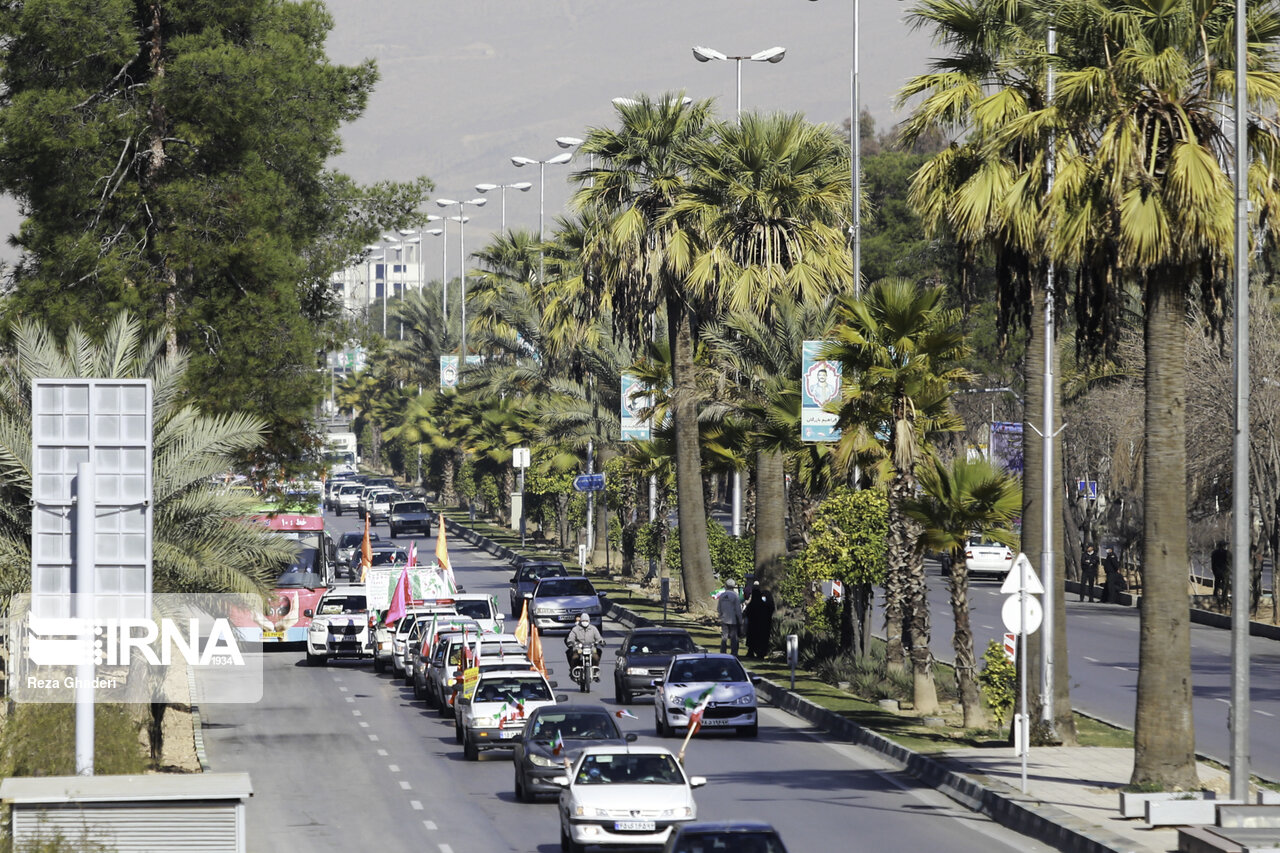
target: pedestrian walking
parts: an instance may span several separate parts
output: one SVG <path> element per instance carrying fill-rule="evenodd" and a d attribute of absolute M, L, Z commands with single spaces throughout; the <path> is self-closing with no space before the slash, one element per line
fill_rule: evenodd
<path fill-rule="evenodd" d="M 1120 567 L 1120 562 L 1112 547 L 1108 547 L 1102 562 L 1104 573 L 1104 581 L 1101 602 L 1117 604 L 1121 603 L 1120 594 L 1126 587 Z"/>
<path fill-rule="evenodd" d="M 1093 544 L 1089 544 L 1085 549 L 1081 559 L 1081 576 L 1080 601 L 1084 601 L 1087 597 L 1090 602 L 1095 601 L 1095 588 L 1100 561 Z"/>
<path fill-rule="evenodd" d="M 759 581 L 754 581 L 748 601 L 744 609 L 746 621 L 746 643 L 748 657 L 762 659 L 767 657 L 775 607 L 772 595 L 762 588 Z"/>
<path fill-rule="evenodd" d="M 1213 588 L 1212 593 L 1216 602 L 1222 607 L 1226 607 L 1229 588 L 1229 581 L 1231 562 L 1231 552 L 1227 549 L 1225 541 L 1218 541 L 1217 546 L 1211 554 L 1211 569 L 1213 577 Z"/>
<path fill-rule="evenodd" d="M 742 605 L 737 590 L 737 581 L 731 578 L 725 582 L 725 588 L 718 598 L 717 605 L 718 616 L 721 623 L 721 634 L 720 653 L 726 653 L 726 646 L 730 649 L 730 654 L 737 656 L 739 647 L 740 632 L 743 618 Z"/>

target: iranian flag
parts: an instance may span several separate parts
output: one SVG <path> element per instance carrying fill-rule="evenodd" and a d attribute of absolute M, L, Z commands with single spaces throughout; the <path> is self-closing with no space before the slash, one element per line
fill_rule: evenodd
<path fill-rule="evenodd" d="M 689 730 L 695 734 L 700 728 L 703 715 L 710 703 L 715 687 L 709 687 L 695 699 L 687 698 L 684 703 L 685 707 L 689 710 Z"/>
<path fill-rule="evenodd" d="M 557 730 L 552 745 L 552 754 L 559 757 L 565 748 L 565 745 L 561 734 L 559 730 Z"/>

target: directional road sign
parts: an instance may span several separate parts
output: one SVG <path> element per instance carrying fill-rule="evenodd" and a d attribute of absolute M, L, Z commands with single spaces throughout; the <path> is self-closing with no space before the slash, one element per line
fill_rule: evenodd
<path fill-rule="evenodd" d="M 579 475 L 574 478 L 573 487 L 576 491 L 583 492 L 603 491 L 605 488 L 605 473 L 596 473 L 592 474 Z"/>

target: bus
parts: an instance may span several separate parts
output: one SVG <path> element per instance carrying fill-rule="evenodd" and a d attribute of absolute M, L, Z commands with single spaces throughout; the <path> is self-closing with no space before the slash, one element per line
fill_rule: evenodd
<path fill-rule="evenodd" d="M 323 515 L 317 514 L 270 513 L 253 519 L 298 545 L 297 555 L 277 579 L 261 610 L 252 614 L 239 614 L 234 621 L 242 639 L 252 642 L 277 643 L 304 642 L 311 619 L 306 613 L 314 610 L 319 599 L 334 582 L 337 565 L 335 545 L 329 532 L 325 530 Z"/>

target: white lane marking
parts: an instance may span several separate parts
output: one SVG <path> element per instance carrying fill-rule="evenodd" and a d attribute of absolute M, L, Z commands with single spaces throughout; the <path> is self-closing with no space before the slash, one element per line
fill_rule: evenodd
<path fill-rule="evenodd" d="M 389 772 L 395 773 L 399 773 L 400 769 L 398 765 L 392 764 L 388 765 Z"/>
<path fill-rule="evenodd" d="M 429 830 L 434 831 L 438 829 L 437 825 L 432 821 L 428 820 L 424 820 L 423 823 L 426 829 Z"/>
<path fill-rule="evenodd" d="M 411 786 L 409 782 L 401 780 L 399 784 L 402 790 L 411 790 Z"/>
<path fill-rule="evenodd" d="M 353 715 L 353 716 L 358 717 L 362 716 L 362 711 L 357 709 L 352 711 Z"/>
<path fill-rule="evenodd" d="M 452 848 L 447 844 L 442 843 L 438 845 L 439 847 L 440 853 L 452 853 Z"/>
<path fill-rule="evenodd" d="M 388 751 L 384 749 L 378 749 L 377 752 L 378 756 L 385 757 L 389 755 Z"/>
<path fill-rule="evenodd" d="M 1083 656 L 1083 659 L 1091 663 L 1099 663 L 1099 660 L 1088 656 Z"/>
<path fill-rule="evenodd" d="M 1220 698 L 1215 697 L 1215 701 L 1217 701 L 1224 704 L 1230 704 L 1230 700 L 1226 699 Z"/>
<path fill-rule="evenodd" d="M 1255 713 L 1268 717 L 1274 717 L 1275 715 L 1269 712 L 1262 710 L 1258 709 L 1254 709 Z"/>
<path fill-rule="evenodd" d="M 340 686 L 339 689 L 340 692 L 344 693 L 348 692 L 348 688 L 344 686 Z"/>
<path fill-rule="evenodd" d="M 344 700 L 348 703 L 354 703 L 355 699 L 355 698 L 351 696 L 347 696 Z"/>
<path fill-rule="evenodd" d="M 423 810 L 424 807 L 421 801 L 411 800 L 410 805 L 413 810 Z"/>
<path fill-rule="evenodd" d="M 369 734 L 368 737 L 371 742 L 379 742 L 379 736 L 375 734 Z"/>
<path fill-rule="evenodd" d="M 982 625 L 981 628 L 985 630 L 994 630 L 994 626 L 990 625 Z"/>
<path fill-rule="evenodd" d="M 1130 668 L 1121 666 L 1112 666 L 1111 668 L 1121 671 L 1129 672 L 1130 671 L 1135 671 Z"/>
<path fill-rule="evenodd" d="M 360 721 L 358 725 L 362 728 L 367 728 L 369 727 L 369 723 L 365 721 Z"/>

